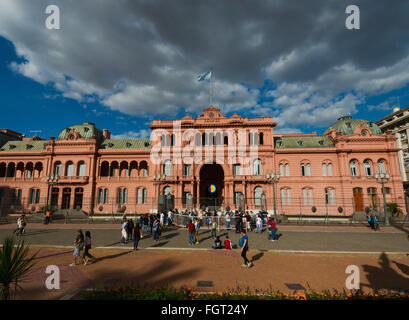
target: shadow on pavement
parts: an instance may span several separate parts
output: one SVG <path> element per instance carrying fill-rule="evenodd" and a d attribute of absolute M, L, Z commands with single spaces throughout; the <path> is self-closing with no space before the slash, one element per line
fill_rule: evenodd
<path fill-rule="evenodd" d="M 382 253 L 379 258 L 379 263 L 380 267 L 373 266 L 369 265 L 362 265 L 363 269 L 367 276 L 369 283 L 367 284 L 362 284 L 361 282 L 361 287 L 365 287 L 373 289 L 375 291 L 385 290 L 389 290 L 402 291 L 409 292 L 409 278 L 401 275 L 393 269 L 392 270 L 390 261 L 385 253 Z M 409 268 L 401 264 L 399 266 L 397 263 L 398 268 L 405 273 L 407 272 Z M 403 266 L 405 267 L 405 271 L 402 270 Z"/>
<path fill-rule="evenodd" d="M 98 262 L 99 261 L 100 261 L 112 259 L 126 255 L 133 252 L 133 250 L 129 250 L 131 251 L 127 251 L 116 254 L 100 257 L 96 257 Z"/>
<path fill-rule="evenodd" d="M 262 258 L 264 254 L 265 253 L 261 252 L 257 254 L 252 257 L 251 262 L 257 261 L 258 260 Z"/>

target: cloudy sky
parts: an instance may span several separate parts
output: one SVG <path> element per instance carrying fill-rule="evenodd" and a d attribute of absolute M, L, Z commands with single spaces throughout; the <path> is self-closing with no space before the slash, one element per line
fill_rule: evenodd
<path fill-rule="evenodd" d="M 404 0 L 387 1 L 299 0 L 239 1 L 193 0 L 81 0 L 0 0 L 0 109 L 2 113 L 0 127 L 9 128 L 28 135 L 36 134 L 46 138 L 71 125 L 89 121 L 95 122 L 97 127 L 110 129 L 116 137 L 144 137 L 149 135 L 149 124 L 153 118 L 180 118 L 186 113 L 196 116 L 209 105 L 209 82 L 196 82 L 195 77 L 213 67 L 214 105 L 229 116 L 236 112 L 243 116 L 273 115 L 278 123 L 277 132 L 322 132 L 340 116 L 350 114 L 354 117 L 375 121 L 389 114 L 399 99 L 401 107 L 409 104 L 409 2 Z M 345 27 L 346 7 L 352 4 L 360 7 L 360 30 L 349 30 Z M 60 8 L 61 30 L 48 30 L 45 25 L 47 17 L 45 10 L 52 3 Z"/>

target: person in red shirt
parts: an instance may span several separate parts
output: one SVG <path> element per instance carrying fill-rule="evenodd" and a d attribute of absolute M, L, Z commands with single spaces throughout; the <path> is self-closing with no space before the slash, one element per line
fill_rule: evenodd
<path fill-rule="evenodd" d="M 224 247 L 226 250 L 230 250 L 232 249 L 231 246 L 231 241 L 229 240 L 229 236 L 226 236 L 226 240 L 224 240 Z"/>
<path fill-rule="evenodd" d="M 274 219 L 275 218 L 271 218 L 267 223 L 271 232 L 271 234 L 272 240 L 270 241 L 275 241 L 277 240 L 276 229 L 276 223 Z"/>
<path fill-rule="evenodd" d="M 191 221 L 185 226 L 188 228 L 189 238 L 189 243 L 190 245 L 194 245 L 195 244 L 194 240 L 194 236 L 196 229 L 195 231 L 195 226 L 193 222 Z"/>

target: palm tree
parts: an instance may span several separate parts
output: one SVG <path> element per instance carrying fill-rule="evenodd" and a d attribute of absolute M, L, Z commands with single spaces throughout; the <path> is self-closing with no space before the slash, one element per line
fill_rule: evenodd
<path fill-rule="evenodd" d="M 24 244 L 24 241 L 18 241 L 18 243 L 14 237 L 8 237 L 4 239 L 3 247 L 0 251 L 0 296 L 2 300 L 7 300 L 11 299 L 12 295 L 11 287 L 14 286 L 13 294 L 15 294 L 18 289 L 21 289 L 20 282 L 24 281 L 24 279 L 34 266 L 35 264 L 34 260 L 39 252 L 37 252 L 32 256 L 28 258 L 29 246 Z"/>

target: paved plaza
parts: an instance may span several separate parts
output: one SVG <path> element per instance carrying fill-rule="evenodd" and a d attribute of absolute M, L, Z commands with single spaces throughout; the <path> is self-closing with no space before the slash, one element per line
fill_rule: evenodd
<path fill-rule="evenodd" d="M 294 288 L 320 290 L 344 290 L 347 276 L 345 270 L 348 265 L 359 266 L 362 289 L 367 291 L 380 290 L 409 290 L 409 258 L 405 253 L 409 252 L 408 229 L 401 227 L 392 227 L 384 228 L 379 232 L 375 232 L 363 226 L 278 226 L 279 240 L 275 242 L 267 241 L 267 233 L 258 234 L 249 232 L 250 250 L 248 256 L 253 262 L 254 266 L 250 268 L 243 268 L 239 250 L 210 250 L 213 240 L 209 229 L 201 229 L 199 234 L 200 244 L 193 246 L 188 245 L 187 229 L 181 228 L 169 228 L 164 231 L 159 242 L 154 242 L 149 234 L 140 241 L 141 250 L 133 251 L 131 242 L 125 245 L 120 244 L 120 225 L 96 224 L 73 225 L 55 224 L 47 225 L 29 224 L 24 240 L 32 245 L 32 252 L 40 250 L 36 266 L 24 285 L 25 291 L 19 298 L 28 299 L 58 299 L 69 296 L 78 288 L 99 288 L 129 285 L 166 285 L 178 287 L 184 286 L 193 288 L 198 291 L 219 291 L 231 289 L 273 290 L 291 292 Z M 69 267 L 72 260 L 72 245 L 78 228 L 91 231 L 93 242 L 92 253 L 100 259 L 96 263 L 85 266 Z M 46 273 L 45 268 L 50 264 L 59 266 L 61 274 L 61 289 L 52 291 L 45 288 Z M 12 233 L 15 225 L 0 225 L 0 240 Z M 223 239 L 227 233 L 233 244 L 237 244 L 239 236 L 232 231 L 223 230 L 217 234 Z M 205 287 L 199 284 L 204 281 Z"/>

